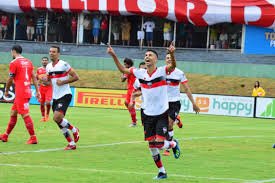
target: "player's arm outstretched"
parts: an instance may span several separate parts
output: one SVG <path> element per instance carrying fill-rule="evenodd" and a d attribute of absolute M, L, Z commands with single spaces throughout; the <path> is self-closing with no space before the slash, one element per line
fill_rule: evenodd
<path fill-rule="evenodd" d="M 113 49 L 110 45 L 108 45 L 107 52 L 110 56 L 111 55 L 117 67 L 120 72 L 126 74 L 130 74 L 130 69 L 126 68 L 121 64 L 116 55 Z"/>
<path fill-rule="evenodd" d="M 190 88 L 188 84 L 187 83 L 183 83 L 185 84 L 182 84 L 185 90 L 185 92 L 187 95 L 193 106 L 193 110 L 197 113 L 201 112 L 200 111 L 200 108 L 197 106 L 195 102 Z"/>
<path fill-rule="evenodd" d="M 58 86 L 60 86 L 66 84 L 72 83 L 79 80 L 79 76 L 78 75 L 74 70 L 75 69 L 71 69 L 68 74 L 70 75 L 69 79 L 65 80 L 57 80 L 57 82 L 56 82 Z"/>
<path fill-rule="evenodd" d="M 176 62 L 174 54 L 176 49 L 173 42 L 172 41 L 170 45 L 167 49 L 167 50 L 169 53 L 171 57 L 171 62 L 172 60 L 171 65 L 170 63 L 167 67 L 167 71 L 169 72 L 173 71 L 176 67 Z"/>
<path fill-rule="evenodd" d="M 41 96 L 40 93 L 38 86 L 37 76 L 35 74 L 33 70 L 32 75 L 32 80 L 36 90 L 36 95 L 37 99 L 40 99 Z"/>

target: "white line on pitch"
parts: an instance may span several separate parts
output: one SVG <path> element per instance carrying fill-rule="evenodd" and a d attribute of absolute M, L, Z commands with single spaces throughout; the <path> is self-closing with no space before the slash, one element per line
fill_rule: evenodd
<path fill-rule="evenodd" d="M 39 168 L 54 169 L 71 170 L 75 172 L 76 171 L 82 171 L 97 172 L 110 173 L 123 174 L 148 175 L 154 175 L 157 173 L 141 172 L 122 171 L 121 170 L 117 171 L 113 170 L 102 170 L 98 169 L 80 168 L 72 168 L 55 166 L 41 165 L 31 165 L 13 164 L 0 164 L 0 166 L 20 167 L 27 168 Z M 196 179 L 218 180 L 223 181 L 232 181 L 241 182 L 239 181 L 245 182 L 256 181 L 258 180 L 248 180 L 236 178 L 229 178 L 213 177 L 195 176 L 190 175 L 174 174 L 168 174 L 169 177 L 189 178 Z"/>
<path fill-rule="evenodd" d="M 187 141 L 190 140 L 207 139 L 226 139 L 243 138 L 268 138 L 265 136 L 215 136 L 211 137 L 196 137 L 182 138 L 178 140 L 183 140 Z M 61 151 L 64 149 L 62 148 L 53 148 L 51 149 L 42 149 L 27 151 L 23 151 L 5 152 L 0 152 L 0 155 L 12 155 L 16 154 L 33 153 L 51 152 L 57 151 Z M 119 145 L 130 144 L 145 143 L 145 141 L 130 141 L 128 142 L 119 142 L 104 144 L 96 144 L 83 146 L 79 146 L 76 148 L 93 148 L 110 146 Z"/>
<path fill-rule="evenodd" d="M 275 182 L 275 178 L 271 178 L 271 179 L 262 180 L 250 181 L 246 182 L 249 183 L 271 183 L 269 182 L 273 183 L 272 182 L 274 183 Z"/>

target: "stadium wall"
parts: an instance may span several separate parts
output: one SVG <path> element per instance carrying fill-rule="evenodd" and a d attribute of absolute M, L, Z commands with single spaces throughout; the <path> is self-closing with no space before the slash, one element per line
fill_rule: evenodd
<path fill-rule="evenodd" d="M 177 67 L 183 70 L 188 73 L 206 74 L 209 75 L 226 76 L 253 77 L 264 78 L 275 78 L 274 72 L 275 68 L 275 65 L 256 64 L 226 63 L 218 63 L 200 62 L 184 61 L 178 60 Z M 76 56 L 62 55 L 61 59 L 68 61 L 74 69 L 95 70 L 117 70 L 116 67 L 111 58 L 106 57 L 96 57 L 80 56 Z M 49 56 L 46 54 L 24 54 L 24 56 L 32 60 L 35 66 L 40 66 L 40 61 L 43 56 Z M 1 52 L 0 55 L 0 64 L 8 64 L 11 59 L 10 54 L 6 52 L 5 53 Z M 143 60 L 135 59 L 135 67 Z M 164 61 L 159 61 L 158 65 L 164 65 Z"/>

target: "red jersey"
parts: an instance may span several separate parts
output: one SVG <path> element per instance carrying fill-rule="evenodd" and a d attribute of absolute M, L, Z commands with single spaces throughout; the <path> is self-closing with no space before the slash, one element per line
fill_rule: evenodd
<path fill-rule="evenodd" d="M 23 57 L 17 57 L 17 58 L 10 62 L 10 66 L 9 73 L 10 71 L 10 76 L 13 77 L 14 82 L 15 86 L 15 92 L 16 98 L 31 98 L 32 94 L 31 93 L 31 82 L 33 70 L 33 65 L 31 61 Z"/>
<path fill-rule="evenodd" d="M 133 86 L 136 79 L 137 78 L 133 75 L 135 74 L 130 73 L 132 74 L 124 74 L 124 77 L 127 78 L 127 89 L 130 90 L 134 90 L 134 86 Z"/>
<path fill-rule="evenodd" d="M 46 71 L 46 68 L 42 67 L 40 67 L 37 69 L 36 76 L 39 82 L 39 85 L 42 86 L 48 87 L 49 86 L 50 88 L 51 85 L 45 85 L 43 84 L 43 80 L 46 80 L 47 82 L 48 78 Z"/>

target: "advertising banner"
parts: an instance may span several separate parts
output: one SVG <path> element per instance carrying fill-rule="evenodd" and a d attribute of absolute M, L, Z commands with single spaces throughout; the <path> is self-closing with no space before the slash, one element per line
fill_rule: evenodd
<path fill-rule="evenodd" d="M 254 107 L 254 97 L 247 97 L 229 96 L 215 95 L 193 94 L 194 99 L 196 103 L 200 108 L 202 114 L 210 114 L 219 115 L 234 116 L 249 117 L 253 117 Z M 181 94 L 181 112 L 191 113 L 195 113 L 193 111 L 192 103 L 189 100 L 186 94 Z"/>
<path fill-rule="evenodd" d="M 116 90 L 98 89 L 80 88 L 76 88 L 75 91 L 75 106 L 82 107 L 90 107 L 105 108 L 124 109 L 125 109 L 124 101 L 125 101 L 126 94 L 126 90 Z"/>
<path fill-rule="evenodd" d="M 30 104 L 40 104 L 37 99 L 36 96 L 36 91 L 34 85 L 31 86 L 32 94 L 32 98 L 30 100 Z M 71 86 L 72 98 L 71 102 L 69 106 L 71 107 L 74 106 L 74 101 L 75 93 L 75 89 L 76 88 L 72 87 Z"/>
<path fill-rule="evenodd" d="M 275 31 L 271 29 L 264 28 L 252 26 L 246 26 L 245 33 L 245 39 L 244 54 L 274 54 L 275 56 Z"/>
<path fill-rule="evenodd" d="M 259 97 L 255 100 L 257 100 L 256 109 L 256 117 L 265 118 L 271 118 L 275 119 L 275 98 L 259 98 Z"/>
<path fill-rule="evenodd" d="M 2 102 L 9 103 L 13 103 L 13 102 L 15 98 L 15 89 L 14 85 L 11 86 L 9 92 L 9 96 L 7 97 L 4 96 L 5 90 L 5 88 L 6 84 L 0 83 L 0 103 Z"/>

